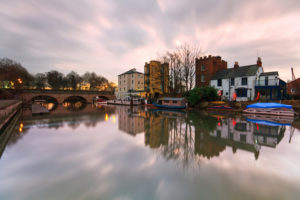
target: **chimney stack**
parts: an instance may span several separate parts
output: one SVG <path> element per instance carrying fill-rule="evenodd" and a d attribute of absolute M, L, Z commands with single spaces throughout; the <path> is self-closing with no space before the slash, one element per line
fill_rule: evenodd
<path fill-rule="evenodd" d="M 261 57 L 258 57 L 257 62 L 257 66 L 263 67 L 262 66 L 262 64 Z"/>
<path fill-rule="evenodd" d="M 238 69 L 239 67 L 239 65 L 237 61 L 234 63 L 234 70 Z"/>

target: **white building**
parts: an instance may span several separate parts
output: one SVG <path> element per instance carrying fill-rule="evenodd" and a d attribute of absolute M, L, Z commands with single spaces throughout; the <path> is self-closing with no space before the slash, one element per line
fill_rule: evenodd
<path fill-rule="evenodd" d="M 119 75 L 118 76 L 118 88 L 116 94 L 117 98 L 119 99 L 123 99 L 127 96 L 140 96 L 144 91 L 144 74 L 140 72 L 136 71 L 136 69 L 134 68 L 132 69 Z"/>
<path fill-rule="evenodd" d="M 210 81 L 210 85 L 221 91 L 222 99 L 232 100 L 233 94 L 235 92 L 237 96 L 236 101 L 242 101 L 253 100 L 255 97 L 255 89 L 256 81 L 260 75 L 263 71 L 261 59 L 258 57 L 257 64 L 253 65 L 243 66 L 239 66 L 237 62 L 235 63 L 234 68 L 225 69 L 223 70 L 219 70 Z"/>

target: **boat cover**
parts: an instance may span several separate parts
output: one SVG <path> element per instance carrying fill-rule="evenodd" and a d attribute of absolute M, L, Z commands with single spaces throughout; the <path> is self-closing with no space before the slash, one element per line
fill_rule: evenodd
<path fill-rule="evenodd" d="M 256 103 L 254 104 L 249 105 L 245 108 L 283 108 L 292 109 L 292 107 L 293 106 L 284 104 L 276 103 Z"/>
<path fill-rule="evenodd" d="M 283 123 L 275 122 L 271 121 L 263 120 L 254 119 L 246 118 L 247 121 L 258 124 L 272 126 L 291 126 L 291 124 L 289 123 Z"/>

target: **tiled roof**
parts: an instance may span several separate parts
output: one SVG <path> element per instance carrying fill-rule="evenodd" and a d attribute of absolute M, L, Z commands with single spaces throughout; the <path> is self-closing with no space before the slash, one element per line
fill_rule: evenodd
<path fill-rule="evenodd" d="M 260 76 L 269 76 L 273 75 L 278 76 L 279 75 L 277 71 L 272 71 L 274 72 L 265 72 L 260 74 Z"/>
<path fill-rule="evenodd" d="M 220 79 L 233 78 L 238 77 L 255 76 L 259 67 L 260 66 L 254 65 L 250 65 L 246 66 L 242 66 L 237 68 L 238 69 L 231 68 L 223 70 L 221 70 L 217 71 L 215 75 L 213 76 L 212 80 Z"/>
<path fill-rule="evenodd" d="M 135 70 L 137 69 L 134 68 L 130 70 L 119 75 L 120 77 L 120 75 L 129 74 L 137 73 L 140 74 L 144 74 Z"/>

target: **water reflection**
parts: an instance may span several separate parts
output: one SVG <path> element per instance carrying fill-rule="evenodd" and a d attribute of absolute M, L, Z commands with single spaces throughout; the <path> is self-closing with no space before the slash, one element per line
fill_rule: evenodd
<path fill-rule="evenodd" d="M 286 130 L 286 126 L 278 124 L 267 125 L 265 124 L 254 123 L 249 119 L 242 117 L 230 117 L 211 115 L 206 114 L 208 113 L 192 112 L 188 113 L 175 111 L 155 110 L 146 111 L 143 107 L 101 106 L 88 105 L 84 108 L 76 111 L 76 115 L 74 115 L 74 110 L 65 110 L 63 106 L 58 106 L 56 110 L 52 111 L 50 115 L 32 116 L 30 110 L 24 110 L 17 129 L 20 134 L 13 135 L 13 141 L 27 133 L 32 127 L 41 128 L 59 129 L 67 126 L 73 129 L 77 129 L 81 124 L 88 128 L 94 127 L 99 123 L 107 121 L 117 122 L 119 130 L 127 133 L 133 136 L 140 134 L 144 134 L 144 145 L 151 149 L 155 149 L 164 157 L 168 160 L 172 159 L 180 161 L 185 166 L 189 164 L 190 160 L 196 160 L 200 158 L 210 159 L 219 156 L 227 147 L 231 148 L 234 155 L 239 149 L 253 154 L 255 159 L 258 159 L 262 146 L 269 148 L 276 148 L 284 136 Z"/>
<path fill-rule="evenodd" d="M 184 166 L 192 159 L 196 160 L 200 157 L 210 159 L 217 156 L 229 146 L 234 154 L 239 150 L 246 151 L 253 154 L 256 161 L 259 157 L 260 151 L 262 146 L 274 148 L 278 145 L 284 136 L 286 129 L 285 125 L 276 124 L 271 126 L 252 122 L 244 117 L 238 117 L 232 118 L 223 116 L 209 115 L 207 113 L 193 112 L 189 113 L 173 111 L 157 110 L 146 111 L 138 107 L 133 108 L 123 107 L 117 107 L 116 112 L 118 115 L 119 124 L 119 129 L 131 135 L 135 135 L 144 132 L 144 141 L 145 145 L 152 149 L 158 149 L 161 154 L 167 159 L 174 159 L 182 161 Z"/>
<path fill-rule="evenodd" d="M 299 167 L 300 163 L 299 154 L 300 138 L 295 135 L 291 143 L 288 133 L 289 128 L 285 126 L 261 124 L 240 116 L 229 117 L 223 116 L 213 116 L 203 112 L 179 112 L 159 110 L 146 111 L 143 107 L 101 106 L 87 105 L 84 109 L 76 111 L 70 111 L 60 106 L 48 115 L 32 116 L 30 112 L 24 110 L 21 118 L 16 123 L 14 132 L 0 160 L 0 177 L 2 181 L 0 185 L 0 199 L 298 199 L 300 182 Z M 21 127 L 23 132 L 18 132 Z"/>

